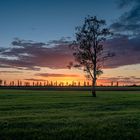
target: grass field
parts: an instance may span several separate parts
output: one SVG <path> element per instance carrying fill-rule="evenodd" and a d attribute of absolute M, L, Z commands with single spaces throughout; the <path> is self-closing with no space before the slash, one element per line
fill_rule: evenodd
<path fill-rule="evenodd" d="M 97 98 L 93 98 L 89 92 L 85 91 L 84 92 L 78 91 L 49 91 L 9 90 L 0 90 L 0 140 L 57 140 L 71 140 L 86 140 L 133 140 L 140 140 L 140 91 L 122 91 L 101 91 L 97 92 Z"/>

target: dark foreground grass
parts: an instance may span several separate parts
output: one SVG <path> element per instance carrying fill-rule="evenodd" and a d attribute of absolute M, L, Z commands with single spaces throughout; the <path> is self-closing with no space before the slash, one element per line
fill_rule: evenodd
<path fill-rule="evenodd" d="M 106 92 L 97 92 L 97 98 L 93 98 L 89 92 L 72 92 L 64 91 L 66 92 L 58 91 L 29 91 L 7 90 L 0 90 L 0 140 L 57 140 L 76 140 L 116 140 L 140 140 L 140 92 L 136 91 L 128 92 Z"/>

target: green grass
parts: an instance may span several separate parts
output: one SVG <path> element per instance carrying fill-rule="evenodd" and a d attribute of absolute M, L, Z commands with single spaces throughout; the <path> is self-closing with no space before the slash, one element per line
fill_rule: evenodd
<path fill-rule="evenodd" d="M 71 91 L 29 91 L 7 90 L 0 90 L 0 140 L 56 140 L 54 139 L 61 140 L 76 140 L 116 140 L 140 140 L 140 92 L 136 91 L 126 92 L 113 91 L 105 92 L 97 92 L 97 98 L 92 97 L 90 92 Z"/>

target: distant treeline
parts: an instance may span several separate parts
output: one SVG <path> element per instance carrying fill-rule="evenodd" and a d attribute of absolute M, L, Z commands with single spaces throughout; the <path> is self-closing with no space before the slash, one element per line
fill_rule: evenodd
<path fill-rule="evenodd" d="M 73 86 L 84 87 L 82 86 L 86 87 L 85 86 L 89 87 L 87 86 L 92 86 L 90 82 L 89 81 L 79 82 L 71 81 L 73 82 L 66 82 L 50 81 L 42 81 L 44 82 L 38 81 L 34 81 L 28 82 L 22 81 L 20 80 L 7 82 L 6 80 L 0 80 L 0 86 L 10 86 L 8 87 L 12 86 L 10 87 L 17 86 L 23 86 L 27 87 L 25 86 L 41 87 L 51 87 L 49 86 L 54 87 L 54 86 L 56 87 L 60 87 L 67 86 L 65 87 Z M 126 85 L 119 84 L 118 80 L 117 82 L 110 81 L 112 82 L 109 83 L 104 85 L 102 84 L 98 85 L 98 84 L 95 86 L 112 86 L 110 87 L 114 86 L 112 87 L 117 86 L 115 87 L 122 86 L 138 86 L 140 85 L 133 84 L 129 85 L 131 84 L 128 85 L 124 84 Z"/>

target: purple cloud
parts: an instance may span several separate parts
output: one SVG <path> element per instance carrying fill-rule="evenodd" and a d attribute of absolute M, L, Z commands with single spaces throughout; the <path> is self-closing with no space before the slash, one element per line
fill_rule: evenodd
<path fill-rule="evenodd" d="M 39 74 L 35 74 L 35 76 L 48 77 L 79 77 L 79 75 L 66 74 L 62 74 L 50 73 L 37 73 Z"/>

